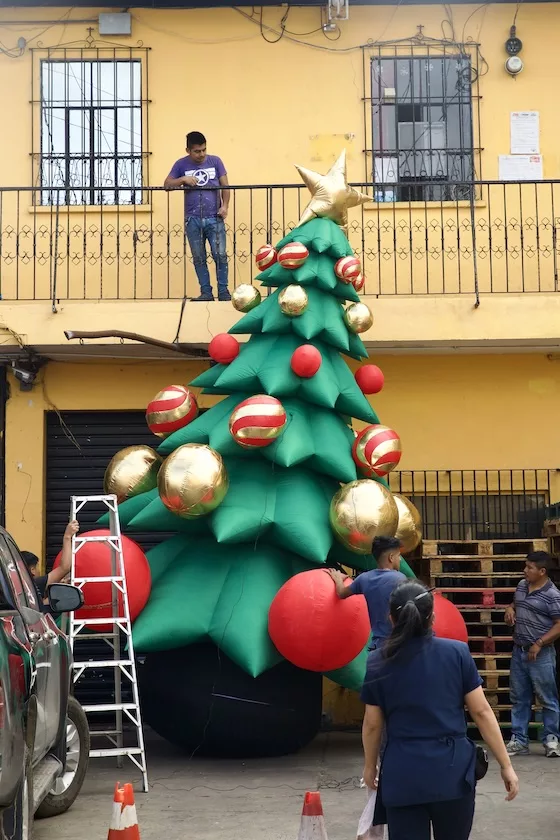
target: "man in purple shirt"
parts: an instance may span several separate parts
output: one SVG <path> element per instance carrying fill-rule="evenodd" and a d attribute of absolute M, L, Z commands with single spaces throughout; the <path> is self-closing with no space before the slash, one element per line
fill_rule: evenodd
<path fill-rule="evenodd" d="M 202 133 L 195 131 L 187 133 L 186 142 L 187 156 L 177 160 L 163 184 L 166 189 L 185 188 L 185 210 L 186 232 L 201 292 L 196 301 L 214 301 L 207 261 L 206 242 L 208 242 L 217 270 L 218 297 L 219 301 L 230 301 L 231 297 L 228 288 L 228 266 L 226 248 L 226 234 L 224 221 L 227 215 L 230 198 L 226 169 L 220 157 L 207 154 L 206 139 Z"/>

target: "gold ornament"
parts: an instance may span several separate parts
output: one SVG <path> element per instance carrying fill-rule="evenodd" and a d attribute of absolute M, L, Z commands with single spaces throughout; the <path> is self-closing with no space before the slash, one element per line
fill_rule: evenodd
<path fill-rule="evenodd" d="M 390 537 L 395 534 L 399 518 L 397 505 L 390 490 L 378 482 L 368 479 L 363 479 L 346 484 L 336 493 L 331 502 L 329 515 L 331 526 L 338 540 L 349 550 L 359 554 L 371 554 L 372 542 L 375 537 Z"/>
<path fill-rule="evenodd" d="M 242 284 L 235 288 L 231 297 L 233 307 L 238 311 L 245 313 L 248 312 L 261 303 L 261 294 L 259 290 L 250 284 Z"/>
<path fill-rule="evenodd" d="M 228 476 L 220 454 L 206 445 L 190 443 L 179 447 L 163 462 L 158 477 L 158 491 L 163 504 L 172 512 L 183 518 L 191 519 L 211 513 L 223 500 L 229 487 Z"/>
<path fill-rule="evenodd" d="M 115 494 L 119 503 L 127 499 L 153 489 L 157 486 L 157 480 L 158 472 L 162 463 L 162 458 L 150 447 L 146 445 L 136 445 L 124 448 L 115 454 L 106 469 L 104 479 L 104 492 L 108 495 Z"/>
<path fill-rule="evenodd" d="M 323 217 L 331 219 L 344 228 L 347 228 L 347 209 L 372 200 L 370 196 L 364 194 L 349 186 L 347 182 L 346 163 L 346 151 L 344 150 L 325 176 L 314 171 L 296 165 L 296 169 L 311 192 L 312 196 L 299 221 L 298 226 L 316 217 Z"/>
<path fill-rule="evenodd" d="M 404 496 L 395 493 L 393 496 L 398 509 L 399 519 L 395 537 L 401 541 L 401 551 L 405 554 L 414 550 L 420 543 L 422 539 L 422 520 L 419 512 L 412 502 Z"/>
<path fill-rule="evenodd" d="M 308 305 L 308 295 L 306 291 L 302 286 L 296 284 L 292 284 L 285 287 L 279 292 L 278 301 L 281 311 L 286 315 L 292 317 L 300 316 L 306 309 Z"/>
<path fill-rule="evenodd" d="M 349 330 L 355 334 L 360 334 L 370 329 L 373 324 L 373 316 L 368 306 L 362 302 L 352 303 L 345 311 L 344 316 L 344 320 Z"/>

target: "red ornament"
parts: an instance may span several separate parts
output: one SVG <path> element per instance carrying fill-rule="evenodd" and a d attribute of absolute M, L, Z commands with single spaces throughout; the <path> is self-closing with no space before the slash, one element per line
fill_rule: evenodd
<path fill-rule="evenodd" d="M 273 265 L 277 260 L 277 251 L 272 245 L 267 244 L 259 248 L 255 256 L 255 261 L 258 268 L 263 271 Z"/>
<path fill-rule="evenodd" d="M 352 449 L 352 456 L 362 475 L 371 478 L 375 475 L 383 477 L 396 468 L 401 458 L 402 452 L 401 442 L 397 433 L 391 428 L 378 424 L 372 424 L 360 431 L 354 442 Z"/>
<path fill-rule="evenodd" d="M 357 277 L 352 280 L 352 284 L 356 292 L 361 292 L 365 284 L 365 279 L 364 275 L 360 272 Z"/>
<path fill-rule="evenodd" d="M 365 598 L 359 595 L 341 601 L 337 596 L 334 583 L 324 569 L 316 569 L 297 574 L 285 583 L 274 598 L 269 611 L 268 629 L 270 637 L 281 654 L 294 665 L 303 669 L 319 672 L 331 671 L 345 666 L 362 651 L 370 635 L 371 630 Z"/>
<path fill-rule="evenodd" d="M 294 352 L 291 358 L 291 367 L 293 372 L 298 376 L 304 378 L 310 378 L 316 374 L 320 367 L 322 362 L 322 357 L 320 352 L 314 345 L 306 344 L 297 348 Z"/>
<path fill-rule="evenodd" d="M 146 412 L 146 422 L 151 431 L 159 437 L 163 439 L 173 432 L 187 425 L 198 416 L 198 408 L 195 396 L 189 389 L 183 386 L 171 385 L 159 392 L 153 400 L 148 404 Z"/>
<path fill-rule="evenodd" d="M 378 393 L 382 390 L 384 383 L 384 375 L 380 368 L 372 364 L 367 364 L 359 367 L 355 374 L 355 378 L 358 385 L 364 394 L 374 394 Z"/>
<path fill-rule="evenodd" d="M 238 404 L 230 416 L 229 429 L 232 436 L 239 445 L 245 448 L 265 447 L 273 443 L 283 431 L 287 420 L 286 412 L 281 402 L 277 399 L 268 395 L 256 395 L 245 400 Z"/>
<path fill-rule="evenodd" d="M 151 577 L 149 564 L 145 554 L 138 544 L 126 536 L 121 536 L 130 615 L 132 622 L 136 619 L 148 601 L 151 587 Z M 76 555 L 76 577 L 111 576 L 111 551 L 108 542 L 92 542 L 83 544 Z M 82 588 L 86 605 L 75 613 L 78 619 L 108 618 L 112 616 L 111 602 L 114 586 L 110 582 L 86 583 Z M 111 532 L 106 528 L 83 533 L 79 536 L 95 537 L 109 536 Z M 104 632 L 114 629 L 112 624 L 105 625 L 93 625 L 91 629 Z M 124 616 L 122 597 L 119 593 L 119 615 Z M 54 568 L 60 564 L 61 552 L 54 561 Z"/>
<path fill-rule="evenodd" d="M 337 277 L 344 283 L 352 283 L 354 279 L 360 275 L 361 269 L 360 260 L 354 256 L 347 256 L 341 258 L 335 263 L 334 270 Z"/>
<path fill-rule="evenodd" d="M 278 253 L 278 261 L 282 267 L 293 270 L 300 267 L 305 261 L 309 255 L 309 251 L 304 244 L 297 242 L 292 242 L 281 249 Z"/>
<path fill-rule="evenodd" d="M 215 336 L 211 341 L 208 348 L 209 355 L 215 361 L 222 364 L 229 364 L 237 357 L 240 351 L 240 345 L 237 339 L 233 336 L 227 333 L 222 333 Z"/>
<path fill-rule="evenodd" d="M 434 634 L 441 638 L 446 638 L 468 643 L 468 633 L 466 625 L 462 615 L 456 606 L 439 592 L 434 592 L 434 621 L 433 626 Z"/>

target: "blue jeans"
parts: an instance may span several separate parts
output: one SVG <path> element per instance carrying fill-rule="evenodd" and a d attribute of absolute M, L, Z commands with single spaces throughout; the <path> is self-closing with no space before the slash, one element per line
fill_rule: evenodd
<path fill-rule="evenodd" d="M 556 680 L 556 653 L 553 645 L 543 648 L 534 662 L 528 661 L 528 654 L 515 644 L 512 656 L 510 678 L 510 694 L 512 705 L 512 736 L 524 745 L 528 745 L 528 731 L 534 694 L 543 707 L 543 742 L 550 734 L 559 738 L 560 718 L 560 710 Z"/>
<path fill-rule="evenodd" d="M 212 298 L 213 294 L 207 262 L 206 241 L 209 244 L 212 256 L 216 266 L 218 290 L 218 296 L 228 293 L 228 263 L 226 249 L 226 233 L 224 220 L 216 216 L 210 217 L 188 216 L 186 223 L 186 233 L 202 295 Z"/>

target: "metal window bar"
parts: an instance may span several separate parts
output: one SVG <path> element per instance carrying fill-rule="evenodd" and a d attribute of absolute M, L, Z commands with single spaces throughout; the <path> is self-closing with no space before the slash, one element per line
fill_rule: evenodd
<path fill-rule="evenodd" d="M 38 187 L 34 203 L 41 205 L 92 205 L 139 204 L 145 201 L 144 184 L 149 182 L 148 163 L 148 125 L 147 114 L 148 50 L 128 47 L 94 48 L 88 45 L 83 48 L 33 49 L 32 98 L 33 111 L 32 138 L 33 181 Z"/>
<path fill-rule="evenodd" d="M 422 516 L 424 539 L 443 540 L 541 538 L 550 503 L 552 469 L 511 469 L 506 470 L 436 470 L 392 472 L 389 476 L 391 491 L 404 494 L 416 505 Z"/>
<path fill-rule="evenodd" d="M 478 45 L 474 43 L 463 44 L 420 38 L 363 47 L 363 64 L 365 153 L 371 156 L 370 165 L 366 164 L 366 179 L 374 181 L 377 201 L 423 201 L 468 200 L 472 197 L 465 189 L 465 183 L 475 180 L 475 172 L 480 173 L 480 123 L 478 118 L 480 61 Z"/>

